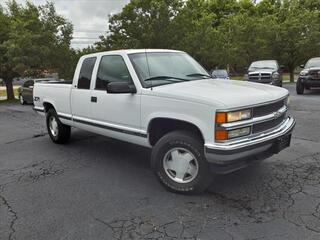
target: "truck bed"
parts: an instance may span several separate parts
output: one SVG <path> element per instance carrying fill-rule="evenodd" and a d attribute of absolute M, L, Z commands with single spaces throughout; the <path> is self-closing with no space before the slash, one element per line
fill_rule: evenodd
<path fill-rule="evenodd" d="M 66 114 L 70 114 L 71 116 L 71 106 L 70 102 L 71 90 L 72 86 L 71 82 L 67 81 L 62 82 L 58 81 L 50 81 L 52 82 L 42 83 L 36 83 L 34 87 L 34 98 L 39 100 L 35 100 L 34 103 L 35 108 L 44 108 L 42 107 L 46 104 L 43 103 L 48 103 L 52 104 L 57 112 L 58 113 Z"/>

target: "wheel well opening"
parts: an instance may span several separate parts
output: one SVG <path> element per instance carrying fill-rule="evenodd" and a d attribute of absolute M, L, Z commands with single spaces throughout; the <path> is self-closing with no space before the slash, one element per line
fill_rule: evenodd
<path fill-rule="evenodd" d="M 149 139 L 150 144 L 153 146 L 165 135 L 170 132 L 178 130 L 184 130 L 189 131 L 195 134 L 203 141 L 204 141 L 203 136 L 201 132 L 197 126 L 191 123 L 185 121 L 173 119 L 163 118 L 155 118 L 157 119 L 153 119 L 149 125 L 148 129 Z"/>
<path fill-rule="evenodd" d="M 43 104 L 45 112 L 47 112 L 51 109 L 54 109 L 54 107 L 51 103 L 45 102 Z"/>

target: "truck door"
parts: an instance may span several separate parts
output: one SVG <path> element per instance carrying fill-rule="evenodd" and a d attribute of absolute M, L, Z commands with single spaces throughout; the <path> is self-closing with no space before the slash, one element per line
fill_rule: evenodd
<path fill-rule="evenodd" d="M 92 78 L 93 71 L 96 61 L 96 57 L 90 57 L 86 58 L 79 62 L 80 66 L 78 66 L 76 71 L 75 78 L 78 76 L 78 79 L 74 79 L 72 88 L 71 93 L 71 107 L 72 115 L 74 122 L 75 126 L 82 125 L 81 120 L 91 119 L 91 91 L 90 87 Z"/>
<path fill-rule="evenodd" d="M 95 86 L 92 92 L 92 105 L 91 109 L 93 118 L 99 127 L 109 134 L 106 135 L 125 140 L 133 136 L 138 137 L 144 135 L 140 130 L 140 100 L 141 98 L 139 93 L 134 94 L 128 93 L 116 94 L 106 93 L 107 85 L 112 82 L 128 82 L 134 84 L 132 78 L 125 62 L 121 55 L 107 55 L 102 56 L 97 70 Z"/>

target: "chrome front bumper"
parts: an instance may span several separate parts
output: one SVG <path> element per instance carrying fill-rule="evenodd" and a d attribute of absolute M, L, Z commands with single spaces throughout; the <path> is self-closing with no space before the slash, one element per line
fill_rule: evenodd
<path fill-rule="evenodd" d="M 279 140 L 285 136 L 288 136 L 290 145 L 291 133 L 295 125 L 295 121 L 292 117 L 288 117 L 279 127 L 268 132 L 262 133 L 256 136 L 244 138 L 240 140 L 236 140 L 229 142 L 210 144 L 205 144 L 205 155 L 208 162 L 214 165 L 212 170 L 223 173 L 230 172 L 238 169 L 244 167 L 255 160 L 262 160 L 275 154 L 279 152 L 275 146 Z M 226 169 L 221 171 L 219 168 Z"/>

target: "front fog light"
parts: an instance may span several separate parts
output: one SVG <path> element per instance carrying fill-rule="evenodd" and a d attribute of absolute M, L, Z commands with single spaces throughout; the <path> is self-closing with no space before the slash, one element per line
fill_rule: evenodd
<path fill-rule="evenodd" d="M 228 131 L 228 139 L 236 138 L 239 137 L 249 135 L 251 130 L 250 127 L 246 127 L 246 128 L 237 129 Z"/>

